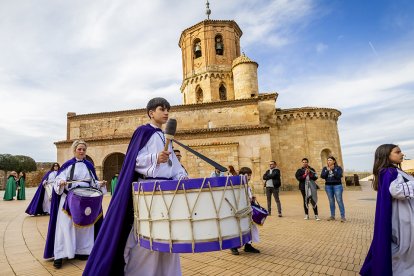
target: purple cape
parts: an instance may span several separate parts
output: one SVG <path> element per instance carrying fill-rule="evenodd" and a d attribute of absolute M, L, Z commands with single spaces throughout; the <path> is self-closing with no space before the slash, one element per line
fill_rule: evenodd
<path fill-rule="evenodd" d="M 107 275 L 123 275 L 125 263 L 124 258 L 124 251 L 125 245 L 133 224 L 133 214 L 132 181 L 139 179 L 135 170 L 136 160 L 138 153 L 146 144 L 154 133 L 161 130 L 148 124 L 137 128 L 132 136 L 120 174 L 118 184 L 107 211 L 105 219 L 85 268 L 83 275 L 87 275 L 94 276 L 98 275 L 102 276 Z"/>
<path fill-rule="evenodd" d="M 43 185 L 43 181 L 47 180 L 49 175 L 53 171 L 48 171 L 43 177 L 32 200 L 29 205 L 25 212 L 30 215 L 35 215 L 44 214 L 43 207 L 43 205 L 42 207 L 45 191 L 45 189 Z"/>
<path fill-rule="evenodd" d="M 392 197 L 389 190 L 391 182 L 396 179 L 398 173 L 396 168 L 388 168 L 381 170 L 379 176 L 379 184 L 377 198 L 375 218 L 373 239 L 364 263 L 361 269 L 360 274 L 364 276 L 372 275 L 373 276 L 379 275 L 383 276 L 392 275 L 392 261 L 391 248 L 392 226 Z"/>
<path fill-rule="evenodd" d="M 61 195 L 58 195 L 52 188 L 52 195 L 50 211 L 50 217 L 46 242 L 44 253 L 44 258 L 46 259 L 54 257 L 54 246 L 56 226 L 58 212 L 58 208 L 60 203 Z M 56 177 L 63 171 L 70 166 L 77 162 L 75 158 L 74 158 L 64 163 L 61 167 L 57 173 Z M 96 179 L 98 179 L 93 165 L 92 163 L 85 159 L 83 161 L 87 167 L 92 173 Z M 102 223 L 102 217 L 95 225 L 95 239 Z"/>

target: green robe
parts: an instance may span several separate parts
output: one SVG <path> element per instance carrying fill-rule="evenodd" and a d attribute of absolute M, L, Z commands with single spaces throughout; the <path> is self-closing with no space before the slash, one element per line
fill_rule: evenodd
<path fill-rule="evenodd" d="M 112 196 L 114 192 L 117 184 L 118 178 L 117 176 L 114 176 L 111 181 L 111 194 Z"/>
<path fill-rule="evenodd" d="M 25 200 L 25 178 L 23 177 L 22 176 L 19 180 L 20 189 L 18 189 L 17 198 L 17 200 Z"/>
<path fill-rule="evenodd" d="M 16 196 L 16 182 L 15 178 L 11 175 L 10 175 L 7 180 L 6 186 L 3 199 L 6 200 L 13 200 L 13 197 Z"/>

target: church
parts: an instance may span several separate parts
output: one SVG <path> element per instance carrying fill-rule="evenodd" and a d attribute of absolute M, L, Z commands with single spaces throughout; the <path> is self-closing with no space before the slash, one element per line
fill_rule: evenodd
<path fill-rule="evenodd" d="M 252 182 L 257 192 L 261 192 L 263 188 L 262 176 L 268 168 L 269 161 L 276 161 L 282 175 L 282 188 L 289 189 L 298 187 L 294 172 L 301 166 L 301 158 L 308 157 L 311 166 L 319 172 L 326 163 L 327 156 L 331 155 L 335 156 L 339 164 L 343 166 L 337 122 L 341 112 L 333 108 L 303 107 L 287 109 L 279 108 L 277 104 L 278 92 L 259 93 L 257 69 L 259 64 L 240 51 L 240 42 L 243 32 L 234 20 L 216 20 L 206 19 L 182 31 L 178 44 L 182 52 L 182 65 L 183 77 L 181 86 L 182 104 L 171 107 L 170 116 L 178 121 L 176 139 L 222 165 L 227 167 L 231 165 L 238 169 L 244 166 L 250 167 L 253 171 Z M 114 174 L 120 171 L 131 136 L 137 127 L 149 121 L 144 107 L 140 109 L 88 114 L 67 113 L 67 131 L 66 140 L 55 142 L 57 149 L 57 160 L 61 163 L 73 157 L 71 145 L 74 140 L 83 138 L 88 144 L 88 159 L 94 163 L 98 176 L 110 182 Z M 173 145 L 181 151 L 183 164 L 191 178 L 208 177 L 215 168 L 177 145 Z"/>

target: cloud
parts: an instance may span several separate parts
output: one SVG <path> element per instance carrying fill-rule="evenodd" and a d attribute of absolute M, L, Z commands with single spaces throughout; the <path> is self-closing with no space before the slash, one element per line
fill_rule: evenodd
<path fill-rule="evenodd" d="M 181 104 L 180 86 L 182 79 L 181 51 L 177 44 L 182 30 L 205 19 L 205 3 L 201 1 L 163 1 L 159 0 L 140 2 L 128 0 L 112 1 L 28 1 L 17 4 L 11 0 L 0 1 L 0 146 L 0 152 L 29 155 L 40 161 L 51 161 L 56 159 L 56 149 L 52 142 L 66 138 L 66 113 L 70 111 L 79 114 L 139 108 L 154 95 L 164 96 L 173 104 Z M 375 48 L 381 53 L 380 57 L 348 56 L 353 53 L 342 53 L 336 57 L 329 57 L 334 51 L 334 41 L 346 43 L 352 38 L 347 34 L 336 33 L 332 41 L 324 39 L 303 40 L 304 35 L 312 32 L 312 24 L 333 11 L 316 1 L 300 0 L 273 0 L 269 1 L 251 0 L 212 1 L 210 5 L 212 19 L 235 20 L 243 31 L 241 44 L 247 55 L 259 63 L 260 91 L 276 91 L 280 94 L 277 105 L 283 108 L 314 105 L 338 108 L 343 112 L 339 124 L 345 164 L 347 168 L 370 168 L 368 157 L 379 143 L 388 142 L 400 143 L 405 151 L 414 158 L 413 134 L 409 106 L 413 101 L 413 86 L 414 59 L 411 48 L 413 33 L 405 33 L 404 41 L 390 47 L 375 41 Z M 402 31 L 407 24 L 407 13 L 389 15 L 384 24 Z M 324 62 L 321 57 L 326 57 L 330 62 Z"/>
<path fill-rule="evenodd" d="M 325 52 L 325 51 L 328 47 L 329 46 L 323 43 L 318 43 L 315 48 L 317 53 L 320 54 L 324 52 Z"/>

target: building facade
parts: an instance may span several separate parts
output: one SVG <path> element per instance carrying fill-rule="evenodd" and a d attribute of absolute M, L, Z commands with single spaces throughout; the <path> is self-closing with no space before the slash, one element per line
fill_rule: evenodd
<path fill-rule="evenodd" d="M 176 139 L 225 166 L 233 165 L 237 169 L 244 166 L 252 168 L 255 188 L 260 192 L 263 186 L 262 175 L 267 170 L 269 161 L 276 160 L 282 172 L 282 186 L 297 185 L 294 175 L 303 157 L 307 157 L 314 168 L 320 171 L 325 164 L 327 156 L 334 155 L 342 166 L 342 157 L 337 122 L 341 113 L 336 109 L 308 107 L 289 109 L 277 108 L 278 93 L 259 93 L 257 73 L 258 63 L 250 59 L 240 51 L 240 39 L 242 32 L 236 22 L 231 20 L 205 20 L 181 32 L 178 46 L 182 49 L 183 79 L 181 87 L 182 105 L 172 106 L 170 116 L 176 118 L 178 123 Z M 139 126 L 149 121 L 145 109 L 130 110 L 78 115 L 69 111 L 67 118 L 67 140 L 56 142 L 59 163 L 73 157 L 70 147 L 74 140 L 83 139 L 88 142 L 88 158 L 93 161 L 100 177 L 109 181 L 114 174 L 120 171 L 128 144 L 134 130 Z M 215 168 L 177 146 L 182 152 L 182 162 L 192 178 L 209 176 Z"/>

